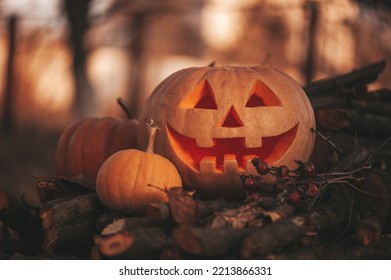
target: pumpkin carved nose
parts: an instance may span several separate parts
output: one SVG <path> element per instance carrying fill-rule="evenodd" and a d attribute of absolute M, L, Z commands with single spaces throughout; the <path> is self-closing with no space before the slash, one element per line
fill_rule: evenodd
<path fill-rule="evenodd" d="M 244 125 L 235 109 L 234 108 L 232 105 L 225 115 L 221 122 L 221 127 L 228 127 L 232 128 L 236 127 L 240 127 L 244 126 Z"/>

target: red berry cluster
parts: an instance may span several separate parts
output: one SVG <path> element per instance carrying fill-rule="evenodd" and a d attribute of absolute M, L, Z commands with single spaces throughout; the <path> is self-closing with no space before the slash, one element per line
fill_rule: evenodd
<path fill-rule="evenodd" d="M 251 175 L 241 176 L 242 182 L 248 193 L 248 198 L 250 201 L 260 199 L 263 195 L 274 196 L 279 203 L 288 202 L 292 204 L 297 204 L 300 202 L 305 202 L 310 205 L 312 201 L 318 197 L 319 193 L 319 187 L 316 180 L 314 178 L 316 175 L 314 163 L 309 162 L 295 161 L 297 165 L 297 169 L 291 170 L 286 165 L 276 166 L 272 166 L 262 159 L 256 157 L 251 161 L 260 176 L 255 176 Z M 266 183 L 262 177 L 269 174 L 274 177 L 273 183 Z"/>

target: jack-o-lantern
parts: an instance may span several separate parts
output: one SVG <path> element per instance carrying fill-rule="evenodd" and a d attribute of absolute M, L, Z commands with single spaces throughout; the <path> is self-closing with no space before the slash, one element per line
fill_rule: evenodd
<path fill-rule="evenodd" d="M 220 195 L 229 198 L 239 197 L 245 194 L 239 174 L 258 174 L 250 161 L 255 157 L 263 159 L 271 165 L 286 165 L 291 168 L 296 167 L 295 160 L 307 161 L 312 153 L 315 137 L 311 129 L 315 124 L 314 114 L 310 103 L 305 93 L 299 84 L 289 76 L 271 67 L 195 67 L 178 71 L 167 78 L 157 86 L 148 99 L 140 119 L 138 134 L 140 148 L 146 148 L 149 136 L 145 132 L 143 120 L 154 119 L 161 130 L 155 148 L 155 152 L 164 156 L 174 163 L 181 175 L 184 187 L 190 187 L 207 196 Z"/>

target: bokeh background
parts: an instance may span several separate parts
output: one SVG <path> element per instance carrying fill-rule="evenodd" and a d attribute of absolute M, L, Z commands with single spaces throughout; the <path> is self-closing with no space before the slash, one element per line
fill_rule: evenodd
<path fill-rule="evenodd" d="M 35 177 L 55 175 L 54 152 L 59 135 L 64 128 L 75 120 L 90 116 L 100 117 L 105 115 L 125 117 L 116 103 L 116 98 L 121 97 L 126 100 L 135 115 L 139 115 L 148 96 L 159 82 L 172 73 L 183 68 L 195 66 L 204 66 L 214 62 L 218 65 L 271 65 L 285 71 L 303 85 L 315 80 L 349 72 L 354 69 L 382 59 L 391 60 L 391 5 L 390 1 L 338 0 L 162 0 L 0 0 L 0 187 L 19 197 L 23 196 L 28 203 L 35 204 Z M 391 69 L 388 65 L 377 82 L 370 87 L 391 87 Z"/>

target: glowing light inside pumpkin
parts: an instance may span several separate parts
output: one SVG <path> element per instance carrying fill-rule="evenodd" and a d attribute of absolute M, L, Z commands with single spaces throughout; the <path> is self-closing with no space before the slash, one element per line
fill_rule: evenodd
<path fill-rule="evenodd" d="M 208 147 L 197 145 L 198 139 L 183 135 L 170 126 L 167 126 L 167 132 L 172 146 L 178 156 L 186 165 L 195 170 L 202 173 L 222 173 L 232 169 L 243 171 L 248 169 L 249 162 L 256 156 L 267 161 L 272 164 L 281 158 L 288 150 L 295 139 L 299 124 L 297 122 L 291 129 L 278 135 L 271 136 L 259 137 L 259 145 L 250 145 L 246 135 L 242 137 L 233 137 L 221 138 L 210 136 L 211 143 Z M 180 108 L 186 110 L 218 110 L 218 105 L 214 91 L 209 81 L 204 79 L 191 91 L 179 105 Z M 254 83 L 248 95 L 245 107 L 251 108 L 269 106 L 282 106 L 281 101 L 271 89 L 265 84 L 261 80 L 257 79 Z M 231 105 L 216 127 L 227 128 L 237 128 L 245 126 L 234 105 Z"/>
<path fill-rule="evenodd" d="M 223 173 L 228 166 L 232 167 L 233 164 L 237 165 L 236 169 L 242 171 L 247 170 L 249 162 L 252 158 L 256 156 L 272 164 L 281 158 L 287 151 L 296 137 L 299 125 L 298 122 L 296 125 L 284 133 L 274 136 L 262 137 L 262 147 L 250 148 L 245 147 L 245 137 L 227 138 L 213 138 L 214 146 L 210 148 L 203 148 L 198 146 L 194 138 L 187 137 L 179 133 L 169 126 L 167 126 L 167 133 L 169 137 L 171 145 L 176 152 L 179 158 L 191 168 L 199 172 L 204 172 Z M 228 160 L 230 163 L 226 164 Z"/>
<path fill-rule="evenodd" d="M 213 90 L 208 80 L 204 79 L 181 103 L 179 108 L 186 109 L 190 109 L 194 108 L 201 109 L 217 109 L 216 98 Z M 261 81 L 257 80 L 253 86 L 247 102 L 245 106 L 251 108 L 251 107 L 272 106 L 282 106 L 281 102 L 277 96 L 273 92 L 270 88 Z"/>
<path fill-rule="evenodd" d="M 270 106 L 282 106 L 281 102 L 279 99 L 273 92 L 269 87 L 259 80 L 257 80 L 254 84 L 252 89 L 251 92 L 252 93 L 249 98 L 246 104 L 246 107 L 251 107 Z"/>
<path fill-rule="evenodd" d="M 235 109 L 234 108 L 232 105 L 231 107 L 227 113 L 224 117 L 221 125 L 219 126 L 224 127 L 240 127 L 244 126 L 244 125 Z"/>
<path fill-rule="evenodd" d="M 196 87 L 195 90 L 190 93 L 184 101 L 180 104 L 180 108 L 187 109 L 197 108 L 200 109 L 217 109 L 216 99 L 215 98 L 213 90 L 208 80 L 206 79 Z"/>

